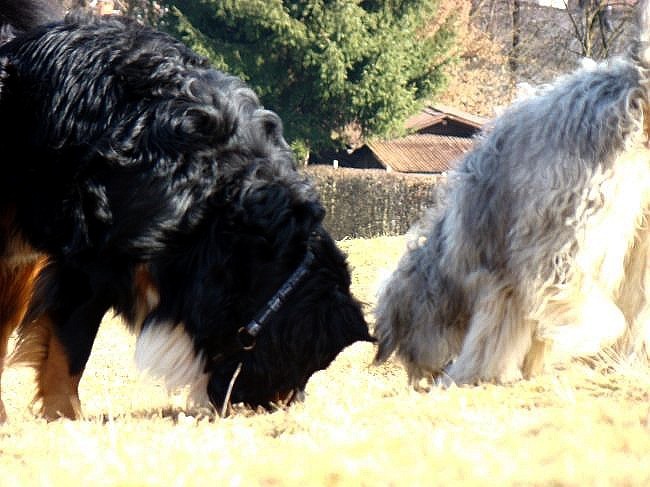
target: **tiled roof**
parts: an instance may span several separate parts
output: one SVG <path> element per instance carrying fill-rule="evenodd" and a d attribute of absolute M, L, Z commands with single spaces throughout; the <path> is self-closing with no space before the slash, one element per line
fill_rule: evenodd
<path fill-rule="evenodd" d="M 464 137 L 456 137 L 426 134 L 419 134 L 391 140 L 376 140 L 367 144 L 380 162 L 389 170 L 406 173 L 441 173 L 449 170 L 458 159 L 471 148 L 472 139 Z"/>
<path fill-rule="evenodd" d="M 446 119 L 450 119 L 464 124 L 474 128 L 479 129 L 486 123 L 487 119 L 482 117 L 470 114 L 454 108 L 439 104 L 431 106 L 427 106 L 417 114 L 407 119 L 405 123 L 405 128 L 410 131 L 417 131 L 422 129 L 439 123 Z"/>

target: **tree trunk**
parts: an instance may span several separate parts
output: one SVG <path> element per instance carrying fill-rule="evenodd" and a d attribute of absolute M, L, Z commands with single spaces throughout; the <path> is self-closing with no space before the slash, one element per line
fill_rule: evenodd
<path fill-rule="evenodd" d="M 513 76 L 515 75 L 518 68 L 520 53 L 521 31 L 521 0 L 513 0 L 512 5 L 512 46 L 509 58 L 509 64 L 510 70 Z"/>

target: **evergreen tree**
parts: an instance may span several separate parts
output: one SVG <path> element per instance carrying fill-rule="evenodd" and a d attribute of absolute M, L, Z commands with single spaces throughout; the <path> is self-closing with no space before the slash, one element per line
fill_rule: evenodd
<path fill-rule="evenodd" d="M 451 21 L 436 22 L 437 0 L 172 0 L 162 2 L 168 12 L 161 20 L 161 26 L 210 59 L 216 67 L 241 77 L 257 92 L 265 106 L 279 113 L 284 122 L 286 137 L 297 148 L 319 150 L 346 143 L 352 132 L 363 137 L 383 136 L 398 130 L 405 118 L 416 110 L 419 102 L 435 93 L 442 86 L 444 65 L 452 58 L 446 54 L 453 45 L 454 33 Z"/>

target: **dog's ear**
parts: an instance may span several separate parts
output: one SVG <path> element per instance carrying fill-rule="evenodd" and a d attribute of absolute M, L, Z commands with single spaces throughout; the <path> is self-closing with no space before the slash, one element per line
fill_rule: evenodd
<path fill-rule="evenodd" d="M 113 68 L 122 88 L 128 97 L 136 99 L 150 99 L 149 109 L 156 111 L 155 124 L 151 129 L 157 133 L 156 142 L 164 144 L 171 152 L 180 148 L 195 151 L 201 146 L 212 147 L 224 144 L 235 132 L 238 121 L 237 107 L 227 95 L 224 86 L 228 81 L 225 75 L 212 73 L 203 69 L 203 60 L 180 44 L 173 42 L 167 45 L 165 53 L 142 49 L 137 55 L 127 56 Z"/>
<path fill-rule="evenodd" d="M 278 183 L 271 183 L 262 185 L 245 193 L 242 203 L 244 223 L 248 228 L 255 229 L 276 246 L 280 246 L 285 242 L 307 239 L 309 235 L 323 219 L 325 211 L 318 201 L 306 200 L 298 196 L 289 186 Z"/>

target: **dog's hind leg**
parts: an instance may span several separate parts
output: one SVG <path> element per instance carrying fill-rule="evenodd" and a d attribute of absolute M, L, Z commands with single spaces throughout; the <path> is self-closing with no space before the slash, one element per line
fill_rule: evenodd
<path fill-rule="evenodd" d="M 552 342 L 552 361 L 563 361 L 573 357 L 593 357 L 606 347 L 612 346 L 624 333 L 627 328 L 627 321 L 622 311 L 613 300 L 609 291 L 601 289 L 595 282 L 582 287 L 572 301 L 556 304 L 567 309 L 564 315 L 557 314 L 554 323 L 547 319 L 548 323 L 539 333 L 543 338 Z"/>

